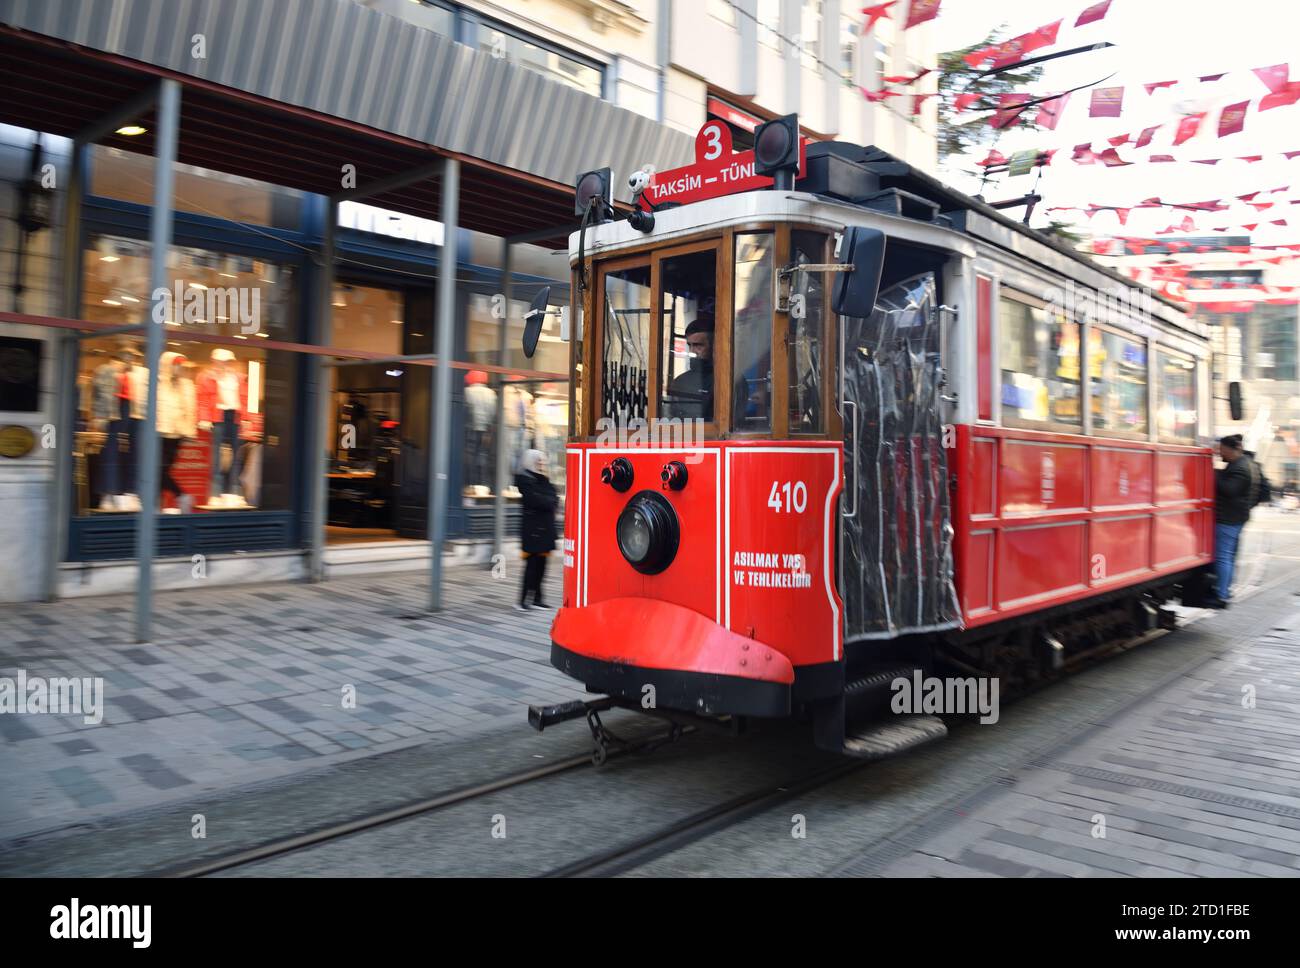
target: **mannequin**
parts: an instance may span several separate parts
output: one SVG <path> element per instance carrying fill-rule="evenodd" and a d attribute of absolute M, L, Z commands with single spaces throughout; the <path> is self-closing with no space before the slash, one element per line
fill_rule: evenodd
<path fill-rule="evenodd" d="M 211 463 L 208 506 L 228 509 L 248 506 L 241 493 L 240 474 L 242 468 L 241 425 L 247 421 L 247 380 L 230 349 L 218 348 L 211 352 L 211 363 L 200 377 L 197 389 L 199 429 L 211 431 Z M 230 448 L 230 462 L 226 471 L 222 470 L 222 445 Z"/>
<path fill-rule="evenodd" d="M 120 451 L 119 432 L 125 432 L 126 428 L 118 424 L 124 417 L 118 391 L 128 366 L 120 347 L 111 353 L 108 359 L 93 370 L 91 385 L 90 426 L 93 430 L 106 433 L 101 462 L 103 489 L 99 511 L 117 511 L 123 509 L 120 505 L 120 467 L 123 457 Z"/>
<path fill-rule="evenodd" d="M 531 448 L 534 427 L 533 400 L 532 394 L 522 387 L 508 383 L 503 392 L 508 445 L 509 465 L 512 472 L 517 472 L 521 466 L 520 462 L 525 451 Z"/>
<path fill-rule="evenodd" d="M 477 488 L 488 486 L 493 453 L 492 438 L 497 413 L 497 392 L 487 385 L 488 379 L 486 372 L 475 370 L 467 373 L 465 377 L 466 427 L 466 463 L 467 489 L 479 494 Z"/>
<path fill-rule="evenodd" d="M 184 440 L 197 437 L 197 392 L 193 381 L 186 372 L 186 358 L 178 353 L 165 351 L 160 358 L 158 392 L 158 416 L 157 429 L 162 443 L 161 468 L 161 491 L 173 493 L 178 506 L 164 509 L 164 513 L 183 513 L 191 510 L 192 496 L 185 493 L 173 476 L 171 471 Z"/>

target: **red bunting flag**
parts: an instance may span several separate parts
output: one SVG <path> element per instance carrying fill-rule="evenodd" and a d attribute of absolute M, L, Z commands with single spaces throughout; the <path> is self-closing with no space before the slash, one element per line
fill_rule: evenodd
<path fill-rule="evenodd" d="M 1251 193 L 1235 196 L 1237 199 L 1246 202 L 1250 202 L 1260 194 L 1259 190 Z"/>
<path fill-rule="evenodd" d="M 1007 93 L 999 95 L 998 110 L 991 116 L 989 121 L 990 125 L 996 129 L 1004 129 L 1010 127 L 1018 120 L 1025 109 L 1023 105 L 1033 97 L 1029 94 L 1017 93 Z"/>
<path fill-rule="evenodd" d="M 1029 53 L 1056 43 L 1057 35 L 1062 22 L 1060 20 L 1011 39 L 993 48 L 994 68 L 1006 67 L 1019 62 Z"/>
<path fill-rule="evenodd" d="M 1254 163 L 1262 160 L 1263 155 L 1252 155 L 1250 156 L 1239 156 L 1238 159 L 1249 163 Z"/>
<path fill-rule="evenodd" d="M 1300 150 L 1291 151 L 1283 152 L 1285 158 L 1290 160 L 1300 155 Z"/>
<path fill-rule="evenodd" d="M 933 92 L 922 94 L 912 94 L 912 115 L 916 116 L 921 114 L 925 101 L 929 98 L 936 97 L 938 92 Z"/>
<path fill-rule="evenodd" d="M 1158 207 L 1162 205 L 1161 199 L 1157 196 L 1153 196 L 1140 202 L 1138 207 Z"/>
<path fill-rule="evenodd" d="M 968 92 L 956 96 L 953 103 L 956 111 L 963 112 L 967 110 L 980 99 L 981 95 L 977 92 Z"/>
<path fill-rule="evenodd" d="M 1142 148 L 1148 145 L 1151 141 L 1155 133 L 1159 130 L 1160 126 L 1156 125 L 1144 129 L 1134 144 L 1135 148 Z"/>
<path fill-rule="evenodd" d="M 1129 141 L 1130 135 L 1124 134 L 1108 139 L 1109 144 L 1115 147 L 1122 146 Z"/>
<path fill-rule="evenodd" d="M 1244 120 L 1250 101 L 1242 101 L 1224 107 L 1219 120 L 1218 133 L 1218 138 L 1241 132 L 1244 127 Z"/>
<path fill-rule="evenodd" d="M 1253 73 L 1262 81 L 1271 93 L 1278 93 L 1287 85 L 1289 74 L 1289 64 L 1279 64 L 1273 66 L 1253 69 Z"/>
<path fill-rule="evenodd" d="M 1044 101 L 1040 106 L 1035 122 L 1040 127 L 1050 130 L 1055 130 L 1059 121 L 1060 117 L 1070 98 L 1070 94 L 1066 93 L 1049 100 Z"/>
<path fill-rule="evenodd" d="M 891 97 L 898 97 L 902 96 L 901 92 L 884 89 L 874 92 L 864 87 L 859 88 L 868 101 L 872 103 L 880 103 L 885 101 Z"/>
<path fill-rule="evenodd" d="M 938 14 L 942 0 L 911 0 L 907 19 L 903 29 L 906 30 L 934 19 Z"/>
<path fill-rule="evenodd" d="M 861 13 L 867 17 L 860 32 L 864 36 L 871 31 L 877 21 L 883 18 L 891 19 L 888 9 L 896 4 L 899 0 L 889 0 L 889 2 L 880 3 L 872 6 L 862 8 Z"/>
<path fill-rule="evenodd" d="M 983 167 L 988 167 L 1007 164 L 1008 160 L 1004 155 L 994 149 L 991 149 L 989 155 L 979 161 L 975 162 L 976 165 Z"/>
<path fill-rule="evenodd" d="M 1117 207 L 1115 210 L 1118 216 L 1121 225 L 1125 225 L 1129 214 L 1131 210 L 1130 208 L 1123 208 Z"/>
<path fill-rule="evenodd" d="M 1226 72 L 1212 75 L 1199 76 L 1199 80 L 1203 83 L 1207 83 L 1217 81 L 1224 76 Z"/>
<path fill-rule="evenodd" d="M 1074 26 L 1078 27 L 1101 20 L 1106 16 L 1111 0 L 1102 0 L 1102 2 L 1096 3 L 1081 12 L 1075 22 Z"/>
<path fill-rule="evenodd" d="M 1269 94 L 1260 99 L 1258 110 L 1262 112 L 1279 107 L 1288 106 L 1300 100 L 1300 81 L 1290 81 L 1283 85 L 1279 90 Z"/>
<path fill-rule="evenodd" d="M 1273 206 L 1274 202 L 1248 202 L 1248 204 L 1258 212 L 1263 211 Z"/>
<path fill-rule="evenodd" d="M 1189 140 L 1196 135 L 1204 118 L 1208 112 L 1200 112 L 1182 118 L 1178 124 L 1173 142 L 1174 146 L 1178 146 Z"/>
<path fill-rule="evenodd" d="M 1166 154 L 1156 154 L 1149 157 L 1148 161 L 1152 163 L 1172 163 L 1176 161 L 1174 156 Z"/>
<path fill-rule="evenodd" d="M 1168 87 L 1175 85 L 1178 81 L 1170 80 L 1171 81 L 1166 81 L 1150 83 L 1143 85 L 1148 94 L 1153 94 L 1155 90 Z"/>
<path fill-rule="evenodd" d="M 1107 148 L 1096 155 L 1096 158 L 1102 162 L 1107 167 L 1114 167 L 1131 165 L 1133 163 L 1124 161 L 1119 157 L 1115 148 Z"/>
<path fill-rule="evenodd" d="M 1119 117 L 1121 113 L 1124 87 L 1095 88 L 1092 92 L 1089 117 Z"/>
<path fill-rule="evenodd" d="M 1285 226 L 1288 224 L 1286 219 L 1281 219 L 1271 220 L 1269 224 L 1272 224 L 1281 226 Z"/>
<path fill-rule="evenodd" d="M 1217 164 L 1221 159 L 1205 159 L 1203 160 L 1194 160 L 1193 163 L 1194 163 L 1212 166 Z"/>
<path fill-rule="evenodd" d="M 1257 227 L 1258 223 L 1246 223 L 1240 226 L 1248 231 L 1254 231 Z M 1227 231 L 1224 228 L 1223 231 Z"/>
<path fill-rule="evenodd" d="M 1097 163 L 1097 159 L 1091 150 L 1091 143 L 1084 143 L 1074 147 L 1072 156 L 1072 160 L 1081 165 L 1091 165 Z"/>

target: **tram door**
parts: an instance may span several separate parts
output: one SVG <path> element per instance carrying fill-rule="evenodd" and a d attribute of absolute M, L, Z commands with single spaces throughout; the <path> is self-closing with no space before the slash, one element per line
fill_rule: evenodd
<path fill-rule="evenodd" d="M 942 320 L 935 272 L 926 271 L 882 288 L 870 318 L 843 318 L 846 487 L 842 517 L 842 572 L 847 640 L 893 637 L 903 633 L 955 627 L 960 616 L 953 579 L 951 519 L 943 425 Z"/>

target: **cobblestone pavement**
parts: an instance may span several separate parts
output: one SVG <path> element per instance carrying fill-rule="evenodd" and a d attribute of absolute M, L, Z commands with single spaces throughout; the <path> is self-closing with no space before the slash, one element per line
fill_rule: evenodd
<path fill-rule="evenodd" d="M 0 800 L 0 839 L 234 785 L 264 780 L 376 752 L 464 735 L 510 719 L 526 731 L 525 704 L 580 695 L 581 687 L 550 667 L 548 629 L 553 610 L 514 611 L 520 568 L 497 581 L 484 569 L 465 566 L 445 572 L 445 610 L 435 617 L 425 612 L 428 584 L 423 575 L 398 574 L 332 580 L 322 584 L 274 584 L 164 593 L 156 596 L 155 643 L 133 645 L 133 599 L 127 595 L 0 607 L 0 677 L 103 677 L 103 722 L 87 725 L 81 716 L 0 714 L 0 769 L 6 792 Z M 561 569 L 552 565 L 547 576 L 549 604 L 560 600 Z M 344 708 L 343 687 L 355 686 L 355 709 Z"/>

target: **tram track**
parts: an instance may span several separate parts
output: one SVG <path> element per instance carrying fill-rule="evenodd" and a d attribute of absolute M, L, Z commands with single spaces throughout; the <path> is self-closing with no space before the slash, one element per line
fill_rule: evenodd
<path fill-rule="evenodd" d="M 195 863 L 167 867 L 146 872 L 140 876 L 183 879 L 209 876 L 319 846 L 372 830 L 439 811 L 544 779 L 594 765 L 591 753 L 583 753 L 532 769 L 506 774 L 487 781 L 462 787 L 430 797 L 406 803 L 390 809 L 360 816 L 347 821 L 325 825 L 295 836 L 270 840 L 254 846 Z M 671 739 L 694 732 L 693 728 L 687 727 L 675 733 L 669 732 L 640 739 L 610 750 L 608 757 L 612 759 L 640 752 L 652 751 Z"/>
<path fill-rule="evenodd" d="M 873 764 L 874 760 L 850 760 L 800 774 L 787 780 L 761 783 L 750 791 L 696 811 L 649 832 L 544 871 L 541 877 L 575 877 L 614 876 L 630 871 L 776 807 L 782 803 L 830 785 Z M 255 846 L 197 862 L 150 871 L 143 876 L 178 878 L 204 877 L 253 865 L 292 853 L 308 850 L 376 829 L 425 816 L 495 794 L 594 765 L 591 754 L 585 752 L 532 769 L 507 774 L 384 810 L 323 826 L 295 836 L 270 840 Z M 1177 629 L 1156 629 L 1088 651 L 1067 669 L 1066 679 Z M 610 759 L 652 750 L 670 740 L 672 733 L 658 733 L 610 750 Z M 1017 692 L 1009 701 L 1019 702 L 1063 680 L 1054 678 Z M 1287 575 L 1247 590 L 1238 600 L 1243 601 L 1287 580 Z M 1186 616 L 1176 628 L 1185 628 L 1214 613 L 1204 609 Z M 965 719 L 956 716 L 949 724 L 960 727 Z M 689 727 L 680 733 L 696 732 Z"/>

